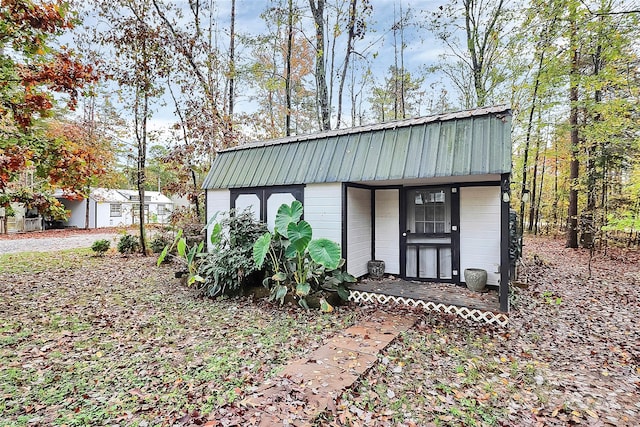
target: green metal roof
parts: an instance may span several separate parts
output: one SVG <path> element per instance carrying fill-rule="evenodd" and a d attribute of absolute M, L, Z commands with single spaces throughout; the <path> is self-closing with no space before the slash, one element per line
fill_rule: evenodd
<path fill-rule="evenodd" d="M 509 173 L 511 169 L 511 115 L 509 107 L 497 106 L 358 127 L 246 144 L 221 151 L 217 155 L 202 187 L 208 189 L 254 187 L 329 182 L 359 182 Z"/>

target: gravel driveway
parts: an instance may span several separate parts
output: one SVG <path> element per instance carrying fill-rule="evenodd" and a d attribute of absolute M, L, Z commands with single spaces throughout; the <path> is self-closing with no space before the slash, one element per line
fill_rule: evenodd
<path fill-rule="evenodd" d="M 50 237 L 45 237 L 41 236 L 35 237 L 27 237 L 27 234 L 12 236 L 7 236 L 0 239 L 0 254 L 27 252 L 45 252 L 78 248 L 89 248 L 96 240 L 105 239 L 110 240 L 112 247 L 116 247 L 119 234 L 112 231 L 104 233 L 68 234 L 63 232 Z"/>

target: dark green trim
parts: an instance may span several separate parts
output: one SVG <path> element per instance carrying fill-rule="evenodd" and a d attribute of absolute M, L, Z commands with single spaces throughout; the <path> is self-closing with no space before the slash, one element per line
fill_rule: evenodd
<path fill-rule="evenodd" d="M 504 192 L 508 192 L 510 187 L 510 174 L 502 174 L 500 199 L 501 207 L 501 232 L 500 255 L 500 275 L 499 294 L 500 310 L 504 312 L 509 312 L 509 292 L 510 288 L 509 277 L 510 266 L 509 249 L 509 215 L 510 205 L 509 201 L 504 201 L 502 196 Z"/>
<path fill-rule="evenodd" d="M 347 198 L 348 183 L 342 183 L 341 194 L 342 199 L 341 204 L 342 206 L 341 211 L 341 248 L 342 256 L 345 260 L 344 269 L 348 272 L 347 246 L 347 211 L 348 207 Z"/>
<path fill-rule="evenodd" d="M 238 196 L 248 194 L 257 196 L 260 201 L 260 221 L 266 222 L 267 216 L 267 199 L 273 194 L 291 193 L 295 199 L 299 201 L 304 205 L 304 185 L 292 185 L 290 186 L 253 187 L 233 189 L 230 189 L 230 209 L 235 209 L 235 203 Z"/>
<path fill-rule="evenodd" d="M 426 185 L 405 186 L 401 189 L 399 198 L 400 208 L 400 276 L 406 280 L 431 281 L 459 284 L 461 282 L 459 253 L 460 239 L 459 229 L 460 215 L 460 208 L 459 189 L 462 184 L 454 184 Z M 404 235 L 407 230 L 406 216 L 407 212 L 407 195 L 409 191 L 416 189 L 439 189 L 448 189 L 450 197 L 451 209 L 450 214 L 451 226 L 452 228 L 450 233 L 419 233 L 422 235 L 435 238 L 444 237 L 448 237 L 452 240 L 450 244 L 442 244 L 432 243 L 428 244 L 416 243 L 407 243 L 407 236 Z M 408 277 L 406 271 L 406 252 L 408 246 L 427 246 L 440 248 L 441 247 L 449 247 L 451 250 L 451 263 L 452 275 L 451 279 L 433 278 Z M 440 271 L 439 259 L 440 253 L 438 249 L 436 270 L 439 277 Z M 419 252 L 417 258 L 418 262 L 417 267 L 419 277 Z M 458 272 L 457 276 L 453 274 L 454 270 Z M 456 230 L 452 230 L 455 225 Z"/>

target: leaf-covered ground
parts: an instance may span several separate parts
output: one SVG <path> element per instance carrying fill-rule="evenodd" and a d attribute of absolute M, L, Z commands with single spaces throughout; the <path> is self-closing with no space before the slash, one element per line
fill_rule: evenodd
<path fill-rule="evenodd" d="M 102 258 L 92 257 L 89 250 L 0 256 L 0 425 L 110 425 L 133 426 L 169 425 L 200 422 L 203 416 L 257 386 L 288 362 L 320 346 L 325 339 L 356 321 L 356 313 L 345 309 L 331 315 L 255 304 L 245 299 L 214 301 L 198 297 L 174 279 L 171 267 L 156 268 L 152 258 L 111 256 Z"/>
<path fill-rule="evenodd" d="M 152 258 L 92 257 L 87 250 L 0 257 L 0 425 L 195 425 L 204 423 L 211 413 L 242 411 L 242 397 L 289 362 L 311 352 L 336 331 L 370 315 L 375 307 L 341 308 L 329 315 L 250 302 L 243 299 L 213 301 L 197 297 L 174 278 L 172 268 L 156 268 Z M 589 251 L 564 249 L 562 240 L 526 239 L 525 263 L 520 272 L 528 287 L 514 290 L 509 328 L 486 326 L 440 315 L 422 314 L 419 323 L 383 352 L 378 364 L 336 402 L 336 410 L 323 415 L 316 425 L 384 426 L 465 425 L 640 425 L 640 289 L 639 253 L 609 250 L 607 255 L 597 253 L 588 272 Z"/>
<path fill-rule="evenodd" d="M 529 288 L 514 290 L 510 326 L 503 329 L 470 324 L 461 320 L 426 314 L 420 323 L 387 349 L 379 364 L 366 375 L 355 389 L 345 392 L 338 404 L 338 414 L 325 416 L 325 423 L 337 425 L 367 426 L 406 425 L 477 425 L 542 426 L 589 425 L 640 426 L 640 265 L 638 253 L 610 249 L 607 254 L 595 254 L 589 275 L 589 251 L 564 249 L 563 241 L 544 238 L 527 238 L 521 275 Z"/>

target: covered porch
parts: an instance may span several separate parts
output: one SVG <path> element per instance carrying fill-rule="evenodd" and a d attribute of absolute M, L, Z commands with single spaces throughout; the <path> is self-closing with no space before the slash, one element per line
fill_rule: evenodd
<path fill-rule="evenodd" d="M 349 286 L 350 294 L 350 301 L 361 303 L 373 302 L 383 304 L 397 304 L 420 308 L 445 314 L 453 314 L 466 319 L 504 326 L 508 325 L 508 314 L 500 311 L 500 303 L 498 290 L 490 289 L 482 293 L 472 292 L 464 286 L 449 283 L 410 281 L 392 277 L 387 277 L 378 280 L 366 278 Z"/>

